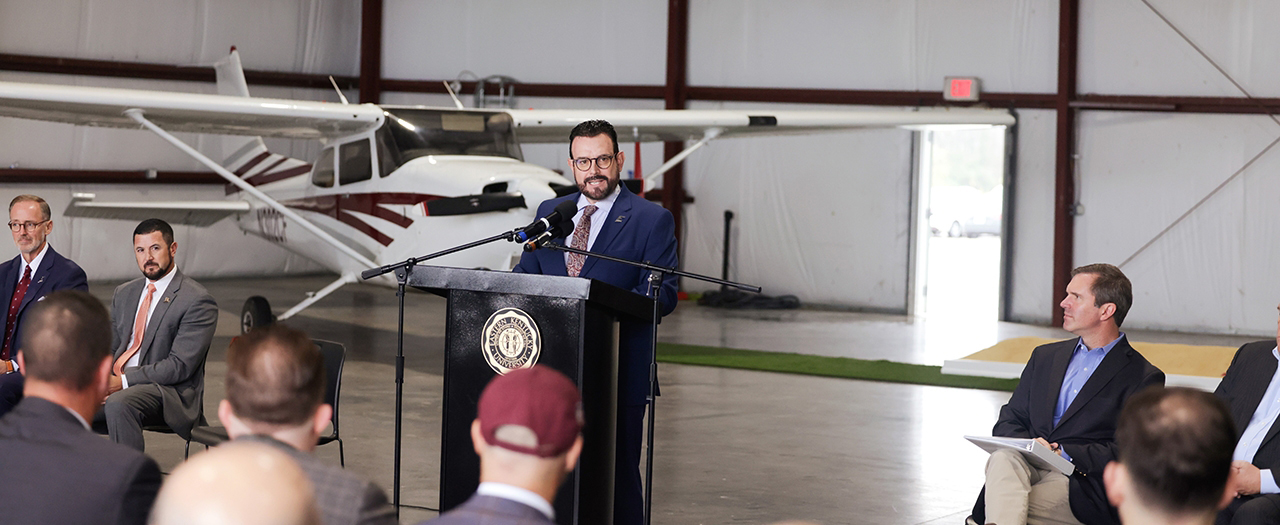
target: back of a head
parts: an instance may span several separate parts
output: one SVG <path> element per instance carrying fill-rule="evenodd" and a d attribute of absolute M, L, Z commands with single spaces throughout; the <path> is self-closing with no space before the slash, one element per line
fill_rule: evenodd
<path fill-rule="evenodd" d="M 527 369 L 518 369 L 494 378 L 485 388 L 478 403 L 477 412 L 480 433 L 487 444 L 521 454 L 543 458 L 552 458 L 566 453 L 573 445 L 581 431 L 583 419 L 580 395 L 572 381 L 556 370 L 543 366 L 535 366 Z"/>
<path fill-rule="evenodd" d="M 326 376 L 323 357 L 314 343 L 305 333 L 278 323 L 272 323 L 255 329 L 233 340 L 227 354 L 226 396 L 236 417 L 251 423 L 285 426 L 298 425 L 308 420 L 323 401 L 326 384 Z"/>
<path fill-rule="evenodd" d="M 1118 460 L 1126 469 L 1138 495 L 1146 506 L 1169 515 L 1200 514 L 1215 512 L 1223 496 L 1229 473 L 1235 446 L 1235 429 L 1228 410 L 1221 400 L 1211 393 L 1185 388 L 1150 387 L 1130 398 L 1120 416 L 1116 433 Z"/>
<path fill-rule="evenodd" d="M 318 525 L 320 521 L 310 482 L 298 465 L 283 453 L 261 443 L 230 442 L 195 456 L 175 469 L 165 482 L 158 496 L 149 521 L 153 525 Z"/>
<path fill-rule="evenodd" d="M 110 356 L 112 335 L 109 315 L 102 303 L 88 293 L 74 290 L 61 290 L 48 295 L 34 305 L 24 318 L 18 344 L 26 367 L 23 371 L 29 379 L 56 384 L 71 390 L 83 390 L 91 386 L 103 360 Z"/>

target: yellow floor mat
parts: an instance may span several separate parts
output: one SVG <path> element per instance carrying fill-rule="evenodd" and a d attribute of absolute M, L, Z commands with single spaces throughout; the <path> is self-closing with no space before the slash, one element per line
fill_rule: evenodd
<path fill-rule="evenodd" d="M 1131 345 L 1153 364 L 1169 375 L 1183 375 L 1219 378 L 1224 375 L 1237 349 L 1233 347 L 1154 343 L 1133 341 Z M 1019 337 L 1002 341 L 993 346 L 965 357 L 965 360 L 987 361 L 1017 363 L 1026 363 L 1035 347 L 1055 340 L 1051 339 L 1034 337 Z"/>

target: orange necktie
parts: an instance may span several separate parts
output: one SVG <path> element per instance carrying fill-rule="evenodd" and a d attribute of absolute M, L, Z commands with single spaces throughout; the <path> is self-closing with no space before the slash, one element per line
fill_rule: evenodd
<path fill-rule="evenodd" d="M 113 366 L 114 375 L 122 376 L 122 370 L 125 365 L 138 351 L 145 333 L 147 320 L 153 296 L 156 289 L 153 283 L 149 282 L 147 286 L 147 292 L 138 310 L 135 318 L 133 334 L 130 345 L 126 351 L 116 360 Z"/>

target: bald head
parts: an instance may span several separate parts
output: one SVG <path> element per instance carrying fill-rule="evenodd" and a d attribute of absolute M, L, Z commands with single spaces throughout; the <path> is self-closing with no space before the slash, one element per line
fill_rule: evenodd
<path fill-rule="evenodd" d="M 153 525 L 320 525 L 320 520 L 313 496 L 311 483 L 296 463 L 282 452 L 260 443 L 230 442 L 194 457 L 173 471 L 159 493 L 149 522 Z"/>

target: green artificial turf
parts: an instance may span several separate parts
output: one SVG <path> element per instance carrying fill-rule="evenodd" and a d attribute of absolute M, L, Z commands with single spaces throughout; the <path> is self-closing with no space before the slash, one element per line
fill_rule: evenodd
<path fill-rule="evenodd" d="M 901 363 L 884 360 L 869 360 L 841 357 L 831 357 L 666 343 L 659 343 L 657 360 L 661 362 L 832 377 L 966 388 L 1013 391 L 1019 380 L 942 374 L 941 367 Z"/>

